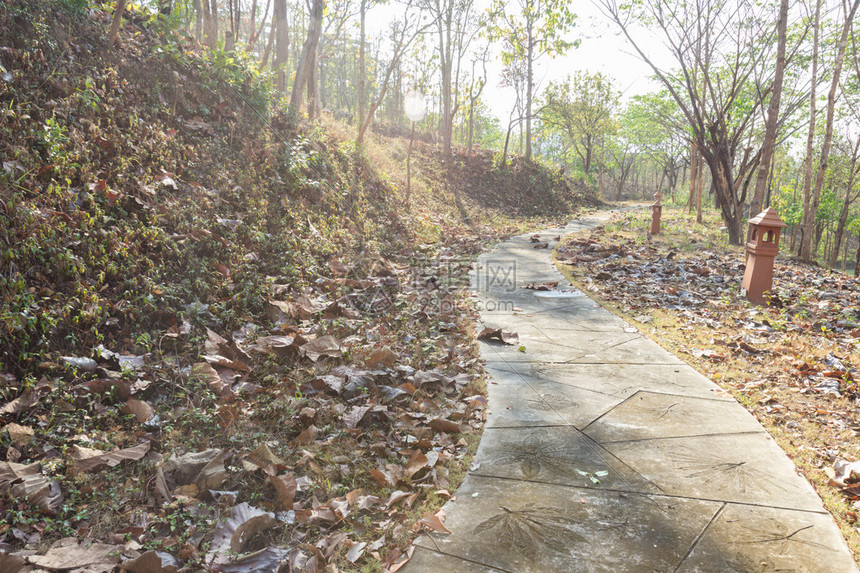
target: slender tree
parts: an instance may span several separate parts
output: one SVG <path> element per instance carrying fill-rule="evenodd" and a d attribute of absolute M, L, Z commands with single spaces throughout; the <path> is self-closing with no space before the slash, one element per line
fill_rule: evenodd
<path fill-rule="evenodd" d="M 489 12 L 487 32 L 490 38 L 506 40 L 502 58 L 505 65 L 510 65 L 516 58 L 523 62 L 525 69 L 524 119 L 525 123 L 525 156 L 530 159 L 532 154 L 532 133 L 533 105 L 535 93 L 535 65 L 543 56 L 555 57 L 578 45 L 579 40 L 570 41 L 565 38 L 575 24 L 576 16 L 569 8 L 569 3 L 564 0 L 516 0 L 509 2 L 502 0 L 494 0 Z"/>
<path fill-rule="evenodd" d="M 849 5 L 847 1 L 843 0 L 843 20 L 831 82 L 827 100 L 827 111 L 824 137 L 816 171 L 815 185 L 808 208 L 804 210 L 800 251 L 801 260 L 810 261 L 813 257 L 813 229 L 818 209 L 822 189 L 827 169 L 827 165 L 832 142 L 833 128 L 837 93 L 848 42 L 848 36 L 852 26 L 854 17 L 860 4 L 860 0 L 855 0 Z"/>
<path fill-rule="evenodd" d="M 750 205 L 750 215 L 754 216 L 762 210 L 763 201 L 777 138 L 777 127 L 786 63 L 787 23 L 788 19 L 788 0 L 780 0 L 780 6 L 777 24 L 777 44 L 776 67 L 772 84 L 764 138 L 761 149 L 761 159 L 759 163 L 755 189 Z"/>
<path fill-rule="evenodd" d="M 762 91 L 755 86 L 773 86 L 779 18 L 774 18 L 772 4 L 747 1 L 717 0 L 677 3 L 671 0 L 646 0 L 621 6 L 616 0 L 598 0 L 598 5 L 619 28 L 637 53 L 651 68 L 682 111 L 698 150 L 711 173 L 715 199 L 728 229 L 730 244 L 740 244 L 743 237 L 744 208 L 750 183 L 762 156 L 761 143 L 756 142 L 755 124 L 770 88 Z M 669 69 L 658 64 L 652 56 L 653 51 L 632 36 L 632 22 L 643 22 L 659 32 L 677 68 Z M 793 110 L 794 104 L 785 107 Z"/>
<path fill-rule="evenodd" d="M 325 0 L 309 0 L 310 19 L 307 36 L 302 48 L 301 54 L 296 71 L 290 101 L 290 106 L 294 113 L 298 113 L 302 106 L 305 87 L 309 90 L 309 115 L 313 116 L 315 112 L 318 98 L 316 91 L 316 83 L 313 79 L 316 71 L 316 62 L 317 48 L 322 28 L 322 22 Z"/>
<path fill-rule="evenodd" d="M 384 100 L 387 92 L 392 74 L 404 52 L 420 34 L 424 32 L 431 24 L 424 23 L 420 11 L 413 10 L 410 4 L 407 3 L 401 20 L 393 22 L 391 28 L 391 35 L 392 53 L 379 87 L 379 92 L 376 98 L 370 105 L 365 117 L 361 118 L 357 139 L 358 145 L 362 144 L 366 133 L 372 123 L 376 111 Z"/>

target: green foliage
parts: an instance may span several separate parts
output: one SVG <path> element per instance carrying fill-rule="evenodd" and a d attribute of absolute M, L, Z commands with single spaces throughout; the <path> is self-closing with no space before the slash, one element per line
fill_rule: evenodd
<path fill-rule="evenodd" d="M 589 175 L 596 162 L 596 155 L 602 142 L 616 131 L 615 115 L 620 94 L 616 89 L 612 79 L 599 72 L 578 71 L 562 82 L 551 82 L 544 92 L 541 116 L 542 123 L 551 131 L 559 135 L 565 149 L 571 150 L 580 161 L 585 174 Z"/>
<path fill-rule="evenodd" d="M 576 14 L 571 11 L 568 3 L 561 0 L 518 0 L 514 2 L 506 2 L 502 0 L 494 0 L 487 13 L 487 26 L 483 32 L 492 41 L 505 40 L 505 47 L 502 52 L 502 61 L 507 67 L 517 60 L 534 60 L 543 55 L 554 56 L 561 55 L 571 48 L 579 45 L 579 40 L 569 41 L 566 36 L 576 23 Z"/>

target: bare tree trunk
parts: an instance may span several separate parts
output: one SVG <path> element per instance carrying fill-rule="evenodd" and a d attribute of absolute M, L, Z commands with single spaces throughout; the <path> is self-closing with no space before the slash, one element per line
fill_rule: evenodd
<path fill-rule="evenodd" d="M 265 63 L 274 39 L 275 44 L 275 55 L 273 59 L 273 68 L 276 72 L 275 81 L 275 89 L 281 93 L 286 93 L 286 69 L 289 53 L 289 30 L 287 18 L 287 4 L 286 0 L 275 0 L 272 27 L 269 40 L 263 60 Z"/>
<path fill-rule="evenodd" d="M 688 204 L 687 204 L 689 213 L 692 214 L 694 206 L 696 202 L 697 178 L 698 155 L 695 141 L 691 142 L 690 163 L 690 188 Z"/>
<path fill-rule="evenodd" d="M 212 36 L 212 47 L 215 47 L 217 45 L 220 32 L 219 25 L 219 20 L 218 11 L 217 0 L 209 0 L 211 3 L 211 14 Z"/>
<path fill-rule="evenodd" d="M 779 14 L 777 23 L 778 35 L 777 60 L 768 112 L 764 139 L 761 150 L 761 155 L 754 193 L 750 205 L 750 216 L 753 217 L 761 211 L 771 164 L 776 142 L 777 126 L 786 60 L 787 25 L 788 9 L 788 0 L 781 0 Z"/>
<path fill-rule="evenodd" d="M 358 109 L 359 123 L 361 123 L 366 115 L 367 103 L 366 64 L 366 15 L 368 8 L 369 0 L 360 0 L 360 22 L 359 45 L 359 78 L 358 85 L 359 89 L 358 98 Z"/>
<path fill-rule="evenodd" d="M 511 133 L 514 126 L 514 122 L 510 120 L 509 125 L 507 130 L 501 163 L 501 167 L 504 168 L 506 167 L 506 164 L 509 147 Z"/>
<path fill-rule="evenodd" d="M 697 212 L 696 220 L 698 224 L 703 224 L 702 208 L 703 198 L 704 168 L 703 162 L 701 154 L 697 153 L 697 161 L 696 174 L 697 178 L 696 191 L 696 214 Z"/>
<path fill-rule="evenodd" d="M 828 94 L 825 133 L 816 176 L 815 186 L 810 207 L 809 221 L 813 222 L 818 209 L 821 191 L 824 183 L 832 140 L 835 105 L 848 39 L 854 17 L 860 4 L 860 0 L 854 0 L 849 11 L 843 0 L 844 20 L 835 65 L 832 75 L 831 85 Z M 814 255 L 807 232 L 803 234 L 800 258 L 805 261 L 811 261 Z M 806 224 L 811 226 L 810 222 Z"/>
<path fill-rule="evenodd" d="M 269 33 L 266 44 L 260 62 L 260 69 L 264 68 L 267 64 L 271 52 L 275 42 L 277 31 L 277 9 L 275 9 L 271 19 Z M 288 55 L 288 50 L 289 46 L 287 44 L 287 57 Z M 290 37 L 287 31 L 287 39 Z M 276 0 L 276 2 L 280 2 L 282 0 Z"/>
<path fill-rule="evenodd" d="M 603 180 L 604 169 L 603 160 L 599 161 L 598 185 L 598 196 L 602 198 L 604 197 Z"/>
<path fill-rule="evenodd" d="M 816 119 L 816 93 L 818 77 L 818 67 L 820 11 L 822 0 L 815 0 L 816 4 L 814 29 L 813 34 L 813 48 L 810 97 L 810 115 L 804 166 L 804 175 L 803 190 L 804 206 L 802 219 L 800 225 L 801 238 L 799 256 L 803 257 L 804 250 L 808 253 L 810 249 L 815 215 L 812 211 L 812 159 L 814 148 L 814 142 Z"/>
<path fill-rule="evenodd" d="M 256 32 L 256 22 L 258 5 L 257 4 L 257 0 L 252 0 L 251 8 L 249 14 L 249 18 L 250 22 L 249 26 L 247 44 L 248 44 L 248 48 L 250 51 L 253 47 L 256 40 L 255 34 Z"/>
<path fill-rule="evenodd" d="M 856 253 L 855 261 L 854 276 L 856 277 L 860 277 L 860 233 L 858 233 L 858 247 Z"/>
<path fill-rule="evenodd" d="M 213 44 L 213 29 L 211 9 L 209 2 L 209 0 L 202 0 L 203 37 L 204 45 L 211 48 Z"/>
<path fill-rule="evenodd" d="M 527 16 L 527 62 L 526 95 L 526 128 L 525 126 L 526 149 L 525 153 L 526 159 L 531 159 L 532 155 L 532 147 L 531 143 L 532 135 L 532 127 L 531 122 L 532 118 L 533 92 L 533 57 L 536 41 L 533 36 L 533 32 L 531 18 Z"/>
<path fill-rule="evenodd" d="M 263 14 L 259 27 L 256 26 L 256 13 L 252 16 L 249 34 L 248 50 L 251 51 L 254 47 L 259 38 L 266 23 L 271 5 L 271 0 L 267 0 L 266 7 Z M 267 41 L 268 45 L 267 49 L 270 49 L 271 45 Z M 261 67 L 265 67 L 265 63 L 261 63 Z"/>
<path fill-rule="evenodd" d="M 122 17 L 126 6 L 126 0 L 118 0 L 116 6 L 108 38 L 108 44 L 111 48 L 117 40 L 122 21 Z"/>
<path fill-rule="evenodd" d="M 195 20 L 194 35 L 199 45 L 202 45 L 203 41 L 204 26 L 203 11 L 201 4 L 201 0 L 194 0 Z"/>
<path fill-rule="evenodd" d="M 313 0 L 307 37 L 303 46 L 301 55 L 297 69 L 291 97 L 290 106 L 294 113 L 298 113 L 302 107 L 304 87 L 309 84 L 309 78 L 314 72 L 313 67 L 316 61 L 315 56 L 321 32 L 324 0 Z"/>
<path fill-rule="evenodd" d="M 308 88 L 307 92 L 308 100 L 308 116 L 312 119 L 319 117 L 320 109 L 319 84 L 319 65 L 318 50 L 314 49 L 311 55 L 310 70 L 308 77 Z"/>
<path fill-rule="evenodd" d="M 828 262 L 830 267 L 835 267 L 839 249 L 842 242 L 852 200 L 858 198 L 855 194 L 852 198 L 852 191 L 857 173 L 858 153 L 860 150 L 860 137 L 858 137 L 854 147 L 850 166 L 849 177 L 846 186 L 845 195 L 839 217 L 835 234 L 833 254 Z"/>

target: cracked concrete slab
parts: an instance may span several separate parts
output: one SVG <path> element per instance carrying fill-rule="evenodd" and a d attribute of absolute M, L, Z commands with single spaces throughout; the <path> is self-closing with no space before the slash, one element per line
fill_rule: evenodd
<path fill-rule="evenodd" d="M 734 401 L 730 395 L 686 364 L 671 365 L 617 364 L 559 364 L 507 362 L 495 360 L 486 362 L 492 368 L 504 371 L 516 372 L 530 379 L 538 379 L 587 389 L 614 397 L 626 398 L 641 390 L 659 391 L 681 395 L 689 395 Z"/>
<path fill-rule="evenodd" d="M 664 491 L 683 496 L 813 511 L 824 511 L 821 501 L 809 483 L 797 474 L 795 466 L 762 428 L 759 432 L 744 434 L 715 434 L 692 437 L 657 439 L 604 444 L 605 448 Z M 711 428 L 701 426 L 701 431 L 706 434 Z"/>
<path fill-rule="evenodd" d="M 518 345 L 508 345 L 491 342 L 479 342 L 482 357 L 489 361 L 526 362 L 574 363 L 599 364 L 605 363 L 622 364 L 684 364 L 677 357 L 661 348 L 655 346 L 653 342 L 640 336 L 633 336 L 626 333 L 617 333 L 578 331 L 568 336 L 564 336 L 551 341 L 534 338 L 520 338 Z"/>
<path fill-rule="evenodd" d="M 599 443 L 701 435 L 703 431 L 726 434 L 765 431 L 751 414 L 734 402 L 645 391 L 639 391 L 585 428 L 584 432 Z"/>
<path fill-rule="evenodd" d="M 720 504 L 696 500 L 664 498 L 603 490 L 560 487 L 525 482 L 475 477 L 458 489 L 458 501 L 463 509 L 448 514 L 446 525 L 453 534 L 425 536 L 416 543 L 420 547 L 505 571 L 545 573 L 559 571 L 618 572 L 671 571 L 681 562 L 688 548 L 720 509 Z M 413 570 L 440 571 L 432 568 L 435 564 L 425 562 L 423 568 Z M 457 571 L 472 571 L 467 567 Z"/>
<path fill-rule="evenodd" d="M 485 430 L 475 460 L 475 475 L 506 478 L 581 487 L 657 493 L 660 489 L 622 463 L 610 452 L 571 426 L 556 426 L 535 428 L 489 428 Z"/>
<path fill-rule="evenodd" d="M 533 377 L 514 371 L 488 367 L 492 389 L 488 394 L 488 406 L 491 413 L 487 421 L 487 427 L 530 427 L 569 424 L 581 429 L 603 414 L 622 402 L 625 398 L 621 396 L 614 396 L 581 387 L 553 382 L 540 377 Z"/>
<path fill-rule="evenodd" d="M 677 571 L 685 573 L 719 571 L 730 573 L 744 573 L 752 571 L 855 571 L 855 564 L 844 547 L 844 542 L 830 515 L 798 511 L 735 505 L 727 505 L 708 528 Z"/>

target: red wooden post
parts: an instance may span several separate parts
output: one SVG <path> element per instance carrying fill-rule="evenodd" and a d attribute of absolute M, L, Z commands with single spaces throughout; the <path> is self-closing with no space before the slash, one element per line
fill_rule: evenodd
<path fill-rule="evenodd" d="M 750 238 L 747 244 L 747 261 L 742 286 L 746 291 L 746 296 L 753 304 L 765 304 L 764 293 L 772 289 L 773 269 L 774 260 L 778 252 L 779 240 L 782 228 L 787 226 L 773 209 L 769 207 L 750 220 Z"/>

